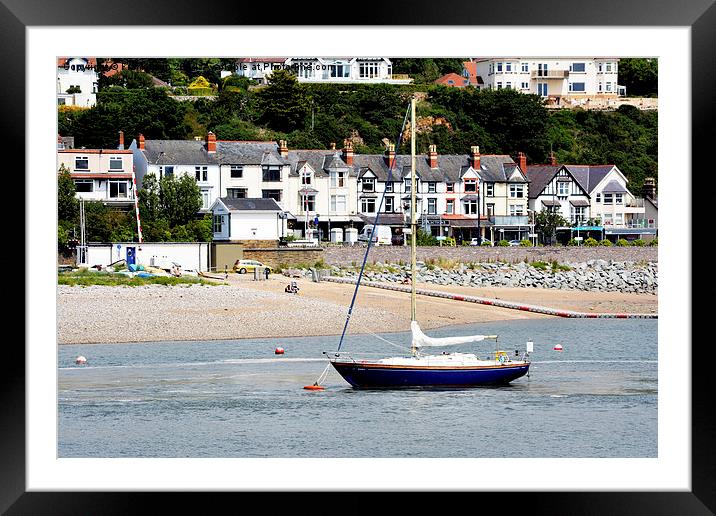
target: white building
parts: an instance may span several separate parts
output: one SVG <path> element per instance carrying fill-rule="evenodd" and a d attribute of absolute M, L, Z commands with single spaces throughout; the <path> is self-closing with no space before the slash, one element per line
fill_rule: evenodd
<path fill-rule="evenodd" d="M 57 60 L 57 82 L 56 89 L 58 105 L 67 105 L 90 108 L 96 105 L 96 96 L 98 85 L 97 63 L 96 58 L 64 57 Z"/>
<path fill-rule="evenodd" d="M 75 184 L 77 198 L 89 201 L 100 201 L 108 205 L 123 207 L 131 207 L 134 203 L 136 194 L 133 183 L 133 151 L 124 149 L 122 132 L 120 132 L 120 149 L 57 149 L 57 165 L 58 171 L 62 167 L 68 170 Z"/>
<path fill-rule="evenodd" d="M 353 83 L 374 84 L 378 83 L 391 84 L 408 84 L 413 81 L 406 75 L 393 75 L 391 62 L 388 58 L 380 57 L 301 57 L 283 58 L 243 58 L 238 60 L 236 71 L 237 75 L 251 78 L 265 84 L 272 71 L 278 69 L 287 69 L 294 73 L 300 82 L 311 83 Z"/>
<path fill-rule="evenodd" d="M 618 58 L 606 57 L 583 58 L 577 57 L 547 58 L 507 57 L 505 58 L 482 58 L 474 59 L 476 74 L 484 82 L 483 89 L 513 89 L 525 93 L 537 94 L 541 96 L 556 99 L 564 97 L 575 98 L 591 96 L 616 96 L 625 94 L 625 89 L 618 85 Z"/>
<path fill-rule="evenodd" d="M 213 241 L 232 241 L 263 240 L 276 241 L 287 235 L 286 218 L 282 209 L 272 198 L 234 198 L 224 197 L 216 200 L 211 207 L 213 215 Z"/>

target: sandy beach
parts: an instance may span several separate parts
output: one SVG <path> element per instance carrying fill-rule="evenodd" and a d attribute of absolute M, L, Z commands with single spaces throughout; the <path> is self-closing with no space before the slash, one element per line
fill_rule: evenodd
<path fill-rule="evenodd" d="M 80 287 L 58 286 L 57 327 L 59 344 L 169 341 L 178 340 L 204 340 L 327 335 L 340 335 L 355 286 L 328 282 L 314 283 L 307 279 L 296 280 L 300 288 L 299 295 L 286 294 L 284 288 L 290 279 L 275 274 L 267 281 L 253 281 L 252 277 L 232 274 L 227 281 L 228 285 L 208 286 Z M 658 299 L 656 295 L 518 288 L 480 288 L 444 286 L 439 290 L 585 312 L 624 312 L 657 313 Z M 359 292 L 349 328 L 349 333 L 408 331 L 410 319 L 410 295 L 405 293 L 362 286 Z M 451 325 L 521 319 L 548 318 L 553 316 L 418 295 L 417 315 L 422 328 L 428 329 Z M 419 287 L 437 290 L 436 285 L 419 285 Z"/>

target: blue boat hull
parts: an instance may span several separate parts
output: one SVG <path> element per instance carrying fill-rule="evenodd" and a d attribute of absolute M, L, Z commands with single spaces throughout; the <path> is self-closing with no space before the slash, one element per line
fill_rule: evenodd
<path fill-rule="evenodd" d="M 499 385 L 504 385 L 528 373 L 529 364 L 524 364 L 512 366 L 508 365 L 491 367 L 459 368 L 419 368 L 372 365 L 352 363 L 331 362 L 339 374 L 353 387 L 357 389 L 402 388 L 427 387 L 465 387 Z"/>

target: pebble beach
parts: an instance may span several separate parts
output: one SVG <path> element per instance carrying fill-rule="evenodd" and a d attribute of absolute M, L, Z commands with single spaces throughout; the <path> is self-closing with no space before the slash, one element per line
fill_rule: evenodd
<path fill-rule="evenodd" d="M 245 338 L 341 335 L 355 286 L 323 282 L 316 283 L 304 278 L 297 280 L 300 290 L 298 295 L 285 293 L 283 289 L 290 279 L 275 274 L 267 281 L 253 281 L 248 276 L 230 275 L 227 280 L 211 286 L 174 286 L 152 285 L 136 287 L 98 286 L 57 286 L 57 332 L 59 344 L 67 344 L 240 339 Z M 559 308 L 601 312 L 657 312 L 657 297 L 649 294 L 514 288 L 481 288 L 450 286 L 449 290 L 465 294 L 528 302 Z M 410 294 L 366 287 L 360 289 L 350 323 L 349 333 L 380 333 L 408 331 L 410 322 Z M 419 296 L 417 317 L 423 329 L 462 324 L 532 318 L 551 317 L 546 315 Z"/>

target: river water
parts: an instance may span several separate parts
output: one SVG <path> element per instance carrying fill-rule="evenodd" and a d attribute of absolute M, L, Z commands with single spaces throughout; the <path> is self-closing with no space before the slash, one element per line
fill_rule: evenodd
<path fill-rule="evenodd" d="M 510 386 L 449 390 L 354 391 L 332 368 L 320 392 L 301 389 L 315 381 L 328 363 L 321 352 L 336 350 L 338 337 L 326 337 L 58 346 L 58 457 L 206 457 L 210 458 L 289 457 L 421 457 L 425 458 L 486 457 L 546 458 L 557 457 L 657 457 L 657 320 L 542 319 L 477 324 L 427 331 L 430 336 L 469 334 L 499 334 L 499 349 L 524 351 L 527 339 L 535 341 L 529 377 L 518 378 Z M 348 335 L 341 350 L 382 353 L 389 357 L 399 352 L 393 345 L 409 346 L 409 333 L 382 334 L 392 345 L 370 335 Z M 493 342 L 456 346 L 452 349 L 484 355 L 494 348 Z M 74 365 L 78 354 L 87 357 L 87 365 Z M 285 349 L 285 355 L 273 354 L 278 345 Z M 563 344 L 563 351 L 553 351 L 554 344 Z"/>

